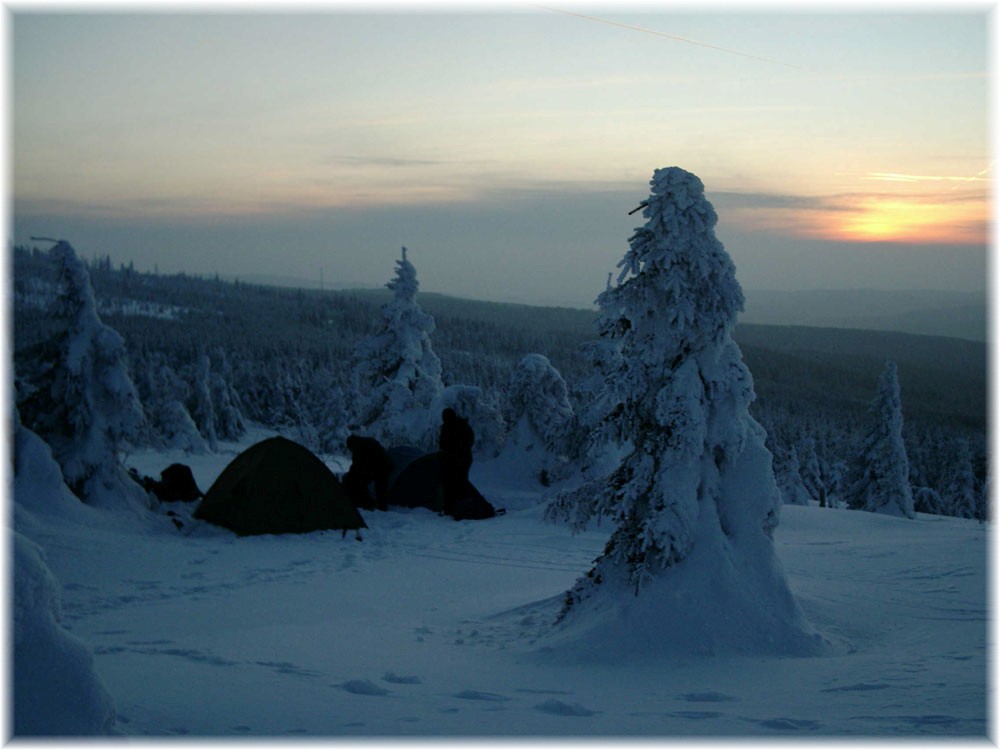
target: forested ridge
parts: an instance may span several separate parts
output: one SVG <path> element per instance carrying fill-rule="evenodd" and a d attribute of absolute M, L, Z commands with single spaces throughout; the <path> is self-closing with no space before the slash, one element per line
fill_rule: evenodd
<path fill-rule="evenodd" d="M 356 386 L 353 375 L 358 345 L 377 330 L 381 308 L 391 296 L 386 290 L 305 290 L 263 286 L 194 276 L 141 273 L 103 257 L 87 264 L 102 320 L 124 337 L 132 373 L 146 408 L 167 389 L 194 414 L 200 376 L 224 382 L 233 407 L 244 418 L 289 431 L 318 452 L 340 452 L 351 425 Z M 741 324 L 733 333 L 753 376 L 757 397 L 751 412 L 765 426 L 779 478 L 802 460 L 803 441 L 815 451 L 826 481 L 835 483 L 836 467 L 854 451 L 879 374 L 888 359 L 897 362 L 913 486 L 947 495 L 956 458 L 965 448 L 971 455 L 980 507 L 984 505 L 986 478 L 987 357 L 985 344 L 950 338 L 870 331 Z M 596 338 L 594 311 L 485 302 L 420 292 L 419 303 L 434 318 L 433 349 L 441 361 L 443 384 L 476 386 L 505 414 L 508 388 L 517 364 L 528 353 L 543 353 L 566 380 L 575 406 L 586 397 L 580 385 L 594 373 L 583 346 Z M 21 387 L 30 386 L 34 346 L 46 339 L 52 327 L 46 312 L 58 292 L 52 260 L 38 249 L 13 249 L 14 373 Z M 208 448 L 225 434 L 205 436 Z M 152 428 L 147 437 L 152 443 L 160 438 Z"/>

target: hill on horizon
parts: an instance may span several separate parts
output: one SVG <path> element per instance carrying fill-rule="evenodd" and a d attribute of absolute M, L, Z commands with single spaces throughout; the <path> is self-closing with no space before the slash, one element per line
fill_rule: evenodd
<path fill-rule="evenodd" d="M 933 290 L 816 289 L 796 291 L 768 290 L 746 290 L 747 305 L 740 322 L 749 323 L 892 331 L 984 341 L 988 340 L 988 295 L 984 292 Z"/>
<path fill-rule="evenodd" d="M 815 404 L 834 414 L 863 414 L 875 392 L 876 381 L 888 358 L 898 362 L 906 416 L 938 423 L 959 423 L 980 432 L 987 424 L 988 357 L 986 341 L 921 334 L 802 325 L 755 323 L 753 314 L 742 316 L 733 336 L 743 351 L 762 403 Z M 296 352 L 328 353 L 332 348 L 349 353 L 353 337 L 367 335 L 391 293 L 385 288 L 345 290 L 291 289 L 192 277 L 134 273 L 107 268 L 91 268 L 95 291 L 105 307 L 101 315 L 135 347 L 152 340 L 183 352 L 195 345 L 229 347 L 250 330 L 256 347 L 275 352 L 292 345 Z M 474 382 L 486 388 L 502 385 L 519 358 L 530 352 L 545 353 L 570 383 L 588 374 L 589 366 L 579 347 L 596 336 L 594 310 L 471 300 L 423 291 L 417 296 L 422 307 L 436 319 L 435 345 L 456 382 Z M 44 309 L 46 298 L 54 292 L 52 271 L 45 257 L 21 253 L 15 258 L 15 348 L 29 345 L 45 334 L 44 320 L 35 321 L 33 310 Z M 262 326 L 261 309 L 267 309 L 266 326 Z"/>
<path fill-rule="evenodd" d="M 985 426 L 987 413 L 988 359 L 986 342 L 956 337 L 860 328 L 744 322 L 742 317 L 733 334 L 753 374 L 759 396 L 794 401 L 805 399 L 853 407 L 863 413 L 875 392 L 875 385 L 887 359 L 892 359 L 900 367 L 902 391 L 907 413 L 913 417 L 956 419 L 968 425 Z M 568 347 L 594 338 L 595 311 L 464 299 L 430 292 L 419 293 L 421 307 L 436 318 L 439 328 L 448 328 L 451 320 L 461 319 L 524 330 L 559 331 Z M 388 289 L 352 290 L 348 293 L 376 304 L 389 300 Z"/>
<path fill-rule="evenodd" d="M 989 295 L 985 292 L 926 289 L 900 290 L 872 289 L 817 289 L 800 290 L 744 289 L 746 309 L 740 316 L 740 323 L 807 326 L 812 327 L 891 331 L 983 341 L 988 341 Z M 548 305 L 543 302 L 475 299 L 445 293 L 421 291 L 421 296 L 463 299 L 470 302 L 593 312 L 585 306 Z M 241 282 L 309 290 L 321 290 L 320 282 L 290 277 L 256 276 L 239 276 Z M 382 286 L 366 286 L 349 282 L 322 286 L 323 291 L 345 292 L 378 296 L 386 292 Z"/>

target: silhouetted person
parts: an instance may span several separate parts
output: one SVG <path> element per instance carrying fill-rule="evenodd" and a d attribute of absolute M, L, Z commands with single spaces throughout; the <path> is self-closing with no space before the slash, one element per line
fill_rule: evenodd
<path fill-rule="evenodd" d="M 469 482 L 468 475 L 473 461 L 472 450 L 475 437 L 467 419 L 458 416 L 452 408 L 445 408 L 442 413 L 442 425 L 439 437 L 443 510 L 447 515 L 453 515 L 457 502 L 467 494 Z"/>
<path fill-rule="evenodd" d="M 342 481 L 344 488 L 356 507 L 368 510 L 387 510 L 388 505 L 387 501 L 388 480 L 393 467 L 391 459 L 378 441 L 373 438 L 350 435 L 345 443 L 352 456 L 352 464 Z M 374 501 L 368 487 L 374 483 L 375 495 Z"/>

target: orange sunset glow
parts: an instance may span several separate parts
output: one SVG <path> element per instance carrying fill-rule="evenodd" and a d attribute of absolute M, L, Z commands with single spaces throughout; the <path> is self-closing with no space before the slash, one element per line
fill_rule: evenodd
<path fill-rule="evenodd" d="M 985 242 L 987 238 L 988 209 L 985 199 L 968 199 L 952 201 L 898 196 L 867 197 L 853 206 L 845 206 L 842 211 L 826 215 L 830 222 L 825 230 L 839 239 L 856 241 L 934 243 L 961 242 Z"/>
<path fill-rule="evenodd" d="M 757 231 L 795 237 L 844 242 L 875 242 L 925 244 L 986 244 L 989 240 L 990 207 L 987 196 L 980 192 L 951 193 L 911 195 L 894 193 L 851 193 L 814 197 L 799 207 L 739 207 L 728 209 L 725 215 L 725 223 L 742 231 Z"/>

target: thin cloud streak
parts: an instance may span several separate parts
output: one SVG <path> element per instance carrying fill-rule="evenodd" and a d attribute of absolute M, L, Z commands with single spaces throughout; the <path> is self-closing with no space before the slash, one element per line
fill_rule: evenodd
<path fill-rule="evenodd" d="M 327 164 L 338 164 L 356 166 L 390 167 L 395 168 L 435 166 L 446 166 L 458 163 L 453 160 L 444 160 L 422 159 L 401 157 L 359 155 L 347 155 L 340 154 L 330 156 L 323 162 Z"/>
<path fill-rule="evenodd" d="M 562 14 L 611 26 L 661 37 L 676 41 L 754 60 L 798 70 L 805 70 L 800 66 L 781 61 L 707 43 L 681 36 L 639 26 L 617 22 L 606 19 L 542 5 L 533 6 L 550 12 Z"/>
<path fill-rule="evenodd" d="M 992 182 L 991 178 L 982 176 L 989 170 L 985 170 L 973 176 L 927 175 L 915 175 L 895 173 L 868 173 L 864 179 L 880 181 L 913 183 L 924 182 Z"/>

